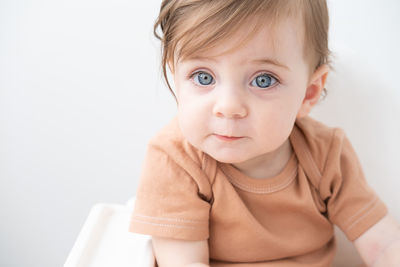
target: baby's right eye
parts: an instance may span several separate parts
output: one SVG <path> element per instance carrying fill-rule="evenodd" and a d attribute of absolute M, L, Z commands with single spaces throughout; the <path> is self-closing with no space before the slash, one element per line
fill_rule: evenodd
<path fill-rule="evenodd" d="M 202 71 L 198 71 L 200 72 L 197 72 L 192 75 L 193 81 L 197 84 L 202 86 L 206 86 L 214 83 L 214 78 L 209 73 Z"/>

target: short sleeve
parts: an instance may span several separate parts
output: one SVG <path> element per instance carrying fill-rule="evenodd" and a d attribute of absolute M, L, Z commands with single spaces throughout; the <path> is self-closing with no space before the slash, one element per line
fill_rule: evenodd
<path fill-rule="evenodd" d="M 361 165 L 355 152 L 351 144 L 341 129 L 335 129 L 326 161 L 325 168 L 320 182 L 319 191 L 321 196 L 327 205 L 328 218 L 342 230 L 350 241 L 354 240 L 380 220 L 387 212 L 387 208 L 368 184 L 364 176 Z"/>
<path fill-rule="evenodd" d="M 154 142 L 149 144 L 141 175 L 136 197 L 134 211 L 131 219 L 129 231 L 138 233 L 161 237 L 188 240 L 206 240 L 209 236 L 209 229 L 208 225 L 210 206 L 210 190 L 207 178 L 201 168 L 201 162 L 197 162 L 191 157 L 185 153 L 185 149 L 177 144 L 170 144 L 166 147 L 160 142 Z"/>

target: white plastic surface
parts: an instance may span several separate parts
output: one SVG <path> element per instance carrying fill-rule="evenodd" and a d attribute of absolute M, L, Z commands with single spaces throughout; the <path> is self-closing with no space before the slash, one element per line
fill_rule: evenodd
<path fill-rule="evenodd" d="M 128 227 L 131 211 L 132 201 L 126 205 L 97 204 L 92 208 L 88 217 L 63 267 L 150 267 L 154 267 L 155 260 L 153 255 L 150 236 L 136 234 L 128 232 Z"/>

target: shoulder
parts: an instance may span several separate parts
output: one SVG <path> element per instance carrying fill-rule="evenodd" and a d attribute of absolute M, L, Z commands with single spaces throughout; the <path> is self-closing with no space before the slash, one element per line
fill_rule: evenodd
<path fill-rule="evenodd" d="M 166 125 L 155 135 L 151 138 L 148 144 L 148 154 L 151 150 L 155 150 L 164 154 L 168 156 L 179 164 L 185 162 L 189 160 L 199 165 L 202 165 L 205 157 L 204 153 L 193 146 L 185 139 L 181 132 L 179 127 L 177 118 L 175 117 Z"/>
<path fill-rule="evenodd" d="M 154 136 L 150 139 L 147 150 L 142 176 L 148 176 L 157 179 L 162 176 L 170 180 L 179 179 L 184 179 L 184 177 L 188 177 L 190 181 L 194 182 L 197 186 L 201 195 L 205 196 L 206 199 L 211 199 L 211 186 L 215 177 L 216 171 L 216 161 L 208 155 L 190 144 L 184 137 L 181 132 L 179 127 L 177 118 L 175 117 Z"/>
<path fill-rule="evenodd" d="M 176 119 L 173 119 L 154 136 L 150 139 L 143 164 L 136 196 L 134 215 L 132 216 L 130 229 L 135 232 L 160 237 L 190 240 L 203 240 L 209 238 L 209 228 L 208 224 L 210 207 L 213 197 L 212 187 L 207 174 L 203 170 L 202 162 L 204 155 L 188 143 L 180 132 Z"/>
<path fill-rule="evenodd" d="M 343 143 L 346 139 L 344 131 L 340 128 L 336 127 L 331 127 L 319 121 L 308 116 L 300 119 L 297 119 L 295 124 L 291 138 L 294 145 L 298 147 L 297 150 L 305 150 L 307 154 L 309 154 L 317 166 L 319 172 L 322 174 L 328 160 L 340 155 L 341 150 Z"/>
<path fill-rule="evenodd" d="M 319 146 L 324 145 L 331 142 L 335 139 L 342 139 L 344 136 L 344 132 L 341 128 L 335 127 L 331 127 L 319 121 L 308 116 L 296 120 L 296 125 L 300 130 L 303 134 L 309 144 L 315 146 Z"/>

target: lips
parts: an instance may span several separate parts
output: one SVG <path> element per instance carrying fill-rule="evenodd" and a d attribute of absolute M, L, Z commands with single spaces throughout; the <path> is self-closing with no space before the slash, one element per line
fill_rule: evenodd
<path fill-rule="evenodd" d="M 223 141 L 233 141 L 238 140 L 244 137 L 227 136 L 223 135 L 214 134 L 215 137 Z"/>

